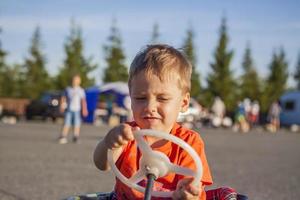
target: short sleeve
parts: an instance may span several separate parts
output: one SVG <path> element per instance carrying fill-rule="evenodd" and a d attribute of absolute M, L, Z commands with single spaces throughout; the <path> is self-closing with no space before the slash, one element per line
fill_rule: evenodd
<path fill-rule="evenodd" d="M 80 95 L 81 99 L 85 99 L 86 97 L 86 95 L 84 89 L 81 88 L 81 93 L 80 91 L 81 94 Z"/>
<path fill-rule="evenodd" d="M 211 185 L 213 183 L 211 174 L 210 170 L 206 156 L 205 149 L 205 145 L 202 139 L 201 139 L 200 136 L 196 137 L 200 141 L 198 145 L 196 143 L 195 147 L 196 146 L 195 150 L 198 152 L 200 152 L 200 157 L 202 162 L 203 168 L 203 175 L 202 179 L 203 185 Z"/>
<path fill-rule="evenodd" d="M 203 141 L 197 133 L 193 132 L 192 132 L 190 136 L 186 139 L 186 142 L 190 144 L 198 154 L 200 157 L 202 163 L 203 169 L 203 175 L 201 181 L 203 185 L 210 185 L 213 183 L 211 174 L 207 159 L 206 157 L 204 143 Z M 196 167 L 194 161 L 190 155 L 188 155 L 188 153 L 183 150 L 185 152 L 181 158 L 180 165 L 192 169 L 196 170 Z"/>

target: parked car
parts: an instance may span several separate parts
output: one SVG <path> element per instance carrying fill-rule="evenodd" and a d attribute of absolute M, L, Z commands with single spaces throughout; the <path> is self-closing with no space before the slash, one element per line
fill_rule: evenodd
<path fill-rule="evenodd" d="M 60 101 L 62 94 L 61 92 L 46 92 L 42 94 L 41 98 L 30 101 L 30 102 L 26 108 L 26 119 L 29 120 L 36 119 L 38 118 L 44 120 L 51 119 L 54 121 L 58 118 L 63 117 L 63 113 L 60 113 Z"/>

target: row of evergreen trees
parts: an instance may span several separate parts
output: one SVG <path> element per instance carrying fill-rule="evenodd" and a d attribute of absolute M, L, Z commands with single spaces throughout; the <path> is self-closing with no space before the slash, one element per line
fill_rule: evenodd
<path fill-rule="evenodd" d="M 221 97 L 224 101 L 228 111 L 233 111 L 236 105 L 237 101 L 247 97 L 253 100 L 258 100 L 262 106 L 262 110 L 266 111 L 271 103 L 279 98 L 287 88 L 288 70 L 288 65 L 285 54 L 284 49 L 274 50 L 272 59 L 269 65 L 269 73 L 267 78 L 262 78 L 257 73 L 251 53 L 251 49 L 249 43 L 246 47 L 242 63 L 243 73 L 240 77 L 235 78 L 230 65 L 235 52 L 228 47 L 229 41 L 227 30 L 226 19 L 223 17 L 219 32 L 220 36 L 213 57 L 213 62 L 210 64 L 211 70 L 206 79 L 207 83 L 207 87 L 201 86 L 201 78 L 200 74 L 197 70 L 197 62 L 194 41 L 194 32 L 192 28 L 187 29 L 187 33 L 182 45 L 183 49 L 193 66 L 192 83 L 191 96 L 195 98 L 202 104 L 206 106 L 210 106 L 214 97 L 217 96 Z M 42 50 L 41 36 L 39 26 L 34 32 L 29 50 L 29 55 L 25 58 L 24 63 L 20 64 L 8 65 L 5 60 L 7 55 L 0 42 L 0 97 L 17 97 L 36 98 L 40 96 L 42 92 L 49 90 L 61 90 L 69 84 L 73 74 L 80 74 L 82 78 L 82 83 L 83 87 L 88 87 L 93 85 L 95 81 L 90 75 L 97 68 L 97 64 L 92 61 L 92 57 L 85 57 L 81 28 L 72 21 L 71 26 L 70 33 L 64 45 L 65 57 L 57 75 L 52 77 L 49 74 L 46 69 L 46 58 Z M 102 82 L 120 81 L 127 81 L 128 75 L 128 69 L 125 63 L 126 58 L 122 46 L 121 36 L 114 19 L 112 24 L 109 37 L 104 47 L 106 67 L 103 73 Z M 155 23 L 151 37 L 151 43 L 158 43 L 160 37 L 158 24 Z M 300 56 L 299 56 L 294 77 L 297 83 L 298 89 L 300 89 Z"/>

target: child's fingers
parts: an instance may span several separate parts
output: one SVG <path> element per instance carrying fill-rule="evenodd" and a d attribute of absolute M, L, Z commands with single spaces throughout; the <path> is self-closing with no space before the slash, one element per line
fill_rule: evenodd
<path fill-rule="evenodd" d="M 140 128 L 141 127 L 136 126 L 132 127 L 132 129 L 133 133 L 135 131 L 140 130 Z"/>
<path fill-rule="evenodd" d="M 173 192 L 172 197 L 173 200 L 177 200 L 182 199 L 182 196 L 180 191 L 177 190 Z"/>
<path fill-rule="evenodd" d="M 118 143 L 111 140 L 107 140 L 105 143 L 108 149 L 113 149 L 118 147 Z"/>
<path fill-rule="evenodd" d="M 122 135 L 118 135 L 117 138 L 117 143 L 120 145 L 124 145 L 128 143 L 128 140 L 123 137 Z"/>
<path fill-rule="evenodd" d="M 114 148 L 118 148 L 122 146 L 127 144 L 130 141 L 134 139 L 134 138 L 131 126 L 130 126 L 127 124 L 123 124 L 119 126 L 117 134 L 116 133 L 114 137 L 114 141 L 115 141 L 113 146 Z"/>
<path fill-rule="evenodd" d="M 133 132 L 140 129 L 139 127 L 131 127 L 130 125 L 126 124 L 122 124 L 112 129 L 105 138 L 106 144 L 109 149 L 113 149 L 118 148 L 122 146 L 127 144 L 129 141 L 134 140 L 134 137 Z"/>
<path fill-rule="evenodd" d="M 116 127 L 115 127 L 109 131 L 109 133 L 105 136 L 104 140 L 107 147 L 107 148 L 111 149 L 115 149 L 121 147 L 123 145 L 127 144 L 129 140 L 124 137 L 124 132 L 126 132 L 126 126 L 130 126 L 128 125 L 123 124 Z M 130 131 L 132 130 L 130 129 L 129 129 Z"/>
<path fill-rule="evenodd" d="M 183 183 L 182 181 L 183 186 L 187 191 L 193 195 L 198 195 L 199 193 L 199 188 L 198 188 L 193 185 L 192 184 L 193 180 L 194 182 L 194 178 L 192 177 L 187 178 L 183 179 Z"/>
<path fill-rule="evenodd" d="M 123 131 L 122 137 L 123 136 L 125 140 L 129 141 L 134 140 L 133 132 L 133 128 L 127 124 L 124 124 Z"/>
<path fill-rule="evenodd" d="M 136 126 L 132 127 L 131 128 L 133 134 L 134 132 L 140 130 L 140 127 Z"/>
<path fill-rule="evenodd" d="M 198 196 L 200 192 L 199 190 L 200 189 L 190 184 L 187 188 L 187 191 L 191 194 L 195 196 Z"/>
<path fill-rule="evenodd" d="M 185 178 L 179 181 L 177 185 L 176 192 L 174 192 L 175 199 L 193 199 L 199 196 L 199 189 L 191 184 L 193 182 L 194 178 L 190 177 L 189 178 Z"/>
<path fill-rule="evenodd" d="M 185 187 L 189 185 L 193 182 L 194 178 L 193 177 L 190 177 L 182 179 L 178 182 L 177 187 L 178 189 L 182 189 L 180 188 Z"/>
<path fill-rule="evenodd" d="M 198 199 L 198 196 L 193 195 L 183 189 L 179 189 L 181 190 L 177 190 L 173 192 L 172 197 L 173 200 L 191 200 Z"/>
<path fill-rule="evenodd" d="M 108 147 L 111 149 L 117 149 L 121 147 L 122 147 L 122 146 L 127 144 L 127 141 L 116 141 L 118 142 L 114 142 Z"/>

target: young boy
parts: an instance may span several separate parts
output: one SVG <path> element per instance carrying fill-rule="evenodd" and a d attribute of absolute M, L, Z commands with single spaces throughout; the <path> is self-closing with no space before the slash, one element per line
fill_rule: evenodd
<path fill-rule="evenodd" d="M 173 47 L 157 44 L 159 45 L 151 45 L 137 55 L 130 66 L 129 79 L 128 83 L 131 100 L 134 122 L 122 124 L 111 129 L 107 134 L 103 140 L 98 143 L 94 153 L 94 161 L 96 166 L 101 170 L 108 170 L 107 153 L 108 149 L 112 149 L 114 159 L 119 170 L 127 177 L 131 177 L 138 169 L 138 164 L 141 154 L 137 148 L 133 135 L 135 130 L 142 129 L 152 129 L 161 131 L 179 137 L 195 149 L 201 159 L 203 166 L 203 176 L 199 188 L 195 188 L 191 183 L 193 179 L 189 177 L 183 177 L 182 175 L 172 174 L 159 178 L 155 181 L 154 190 L 165 191 L 174 191 L 172 199 L 206 199 L 206 194 L 203 190 L 205 185 L 212 185 L 212 180 L 204 149 L 204 144 L 198 133 L 180 126 L 176 121 L 179 112 L 185 112 L 189 105 L 192 67 L 184 55 Z M 150 137 L 146 137 L 147 142 L 151 146 L 153 150 L 161 151 L 167 155 L 172 163 L 195 170 L 195 164 L 187 152 L 171 142 L 162 139 Z M 127 186 L 117 179 L 114 190 L 116 199 L 143 199 L 143 194 Z M 138 184 L 145 186 L 145 179 Z"/>
<path fill-rule="evenodd" d="M 81 117 L 81 112 L 84 117 L 88 115 L 86 100 L 85 93 L 83 89 L 80 85 L 81 83 L 81 79 L 79 75 L 74 75 L 72 78 L 72 86 L 66 88 L 65 93 L 62 97 L 61 99 L 60 112 L 64 112 L 65 116 L 64 124 L 61 135 L 59 139 L 59 144 L 63 144 L 67 143 L 67 136 L 70 128 L 73 123 L 74 126 L 74 131 L 73 142 L 78 142 L 79 137 L 80 133 Z"/>

